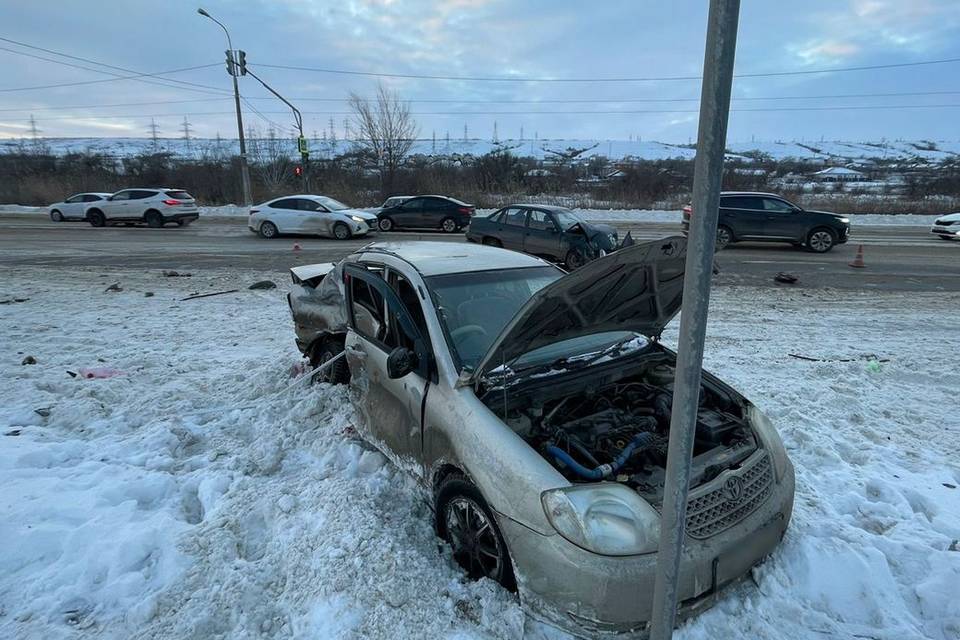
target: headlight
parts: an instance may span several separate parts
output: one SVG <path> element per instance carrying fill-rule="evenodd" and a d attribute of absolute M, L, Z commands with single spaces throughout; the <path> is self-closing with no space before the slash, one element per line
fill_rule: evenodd
<path fill-rule="evenodd" d="M 772 460 L 777 481 L 779 482 L 788 474 L 788 457 L 779 435 L 769 418 L 755 406 L 750 405 L 747 416 L 750 424 L 768 452 Z"/>
<path fill-rule="evenodd" d="M 361 222 L 365 223 L 366 222 L 365 219 L 358 216 L 350 216 L 352 217 L 350 218 L 356 222 Z"/>
<path fill-rule="evenodd" d="M 850 219 L 848 218 L 840 218 L 839 221 L 844 224 L 848 224 L 850 223 Z"/>
<path fill-rule="evenodd" d="M 632 490 L 623 485 L 615 483 L 598 483 L 551 490 L 542 493 L 541 499 L 547 518 L 559 534 L 572 543 L 588 551 L 604 555 L 621 556 L 651 553 L 657 550 L 659 539 L 659 514 L 644 500 Z"/>

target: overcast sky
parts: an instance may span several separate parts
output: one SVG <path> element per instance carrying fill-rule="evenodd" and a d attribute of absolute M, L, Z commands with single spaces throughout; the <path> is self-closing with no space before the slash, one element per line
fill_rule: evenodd
<path fill-rule="evenodd" d="M 337 137 L 343 136 L 348 92 L 370 95 L 376 88 L 377 77 L 257 67 L 263 64 L 394 74 L 532 78 L 625 78 L 699 75 L 702 69 L 707 0 L 521 0 L 244 0 L 202 0 L 204 8 L 230 28 L 235 48 L 244 49 L 252 69 L 302 108 L 307 135 L 329 129 L 332 116 Z M 95 0 L 40 2 L 0 0 L 0 37 L 138 72 L 154 72 L 210 64 L 215 66 L 164 76 L 197 85 L 161 86 L 154 81 L 123 80 L 15 91 L 11 89 L 109 79 L 110 75 L 31 58 L 9 49 L 122 75 L 130 74 L 0 41 L 0 137 L 27 137 L 32 113 L 43 136 L 146 136 L 153 116 L 163 137 L 180 137 L 185 114 L 195 136 L 236 136 L 230 80 L 223 66 L 225 36 L 217 25 L 196 13 L 197 3 L 178 0 L 146 2 Z M 423 138 L 463 137 L 491 138 L 496 120 L 499 138 L 548 138 L 647 139 L 685 143 L 696 136 L 697 80 L 632 82 L 492 82 L 385 77 L 383 81 L 412 103 Z M 903 138 L 956 139 L 960 134 L 960 61 L 893 69 L 736 79 L 728 139 L 732 141 L 814 139 L 871 140 Z M 955 0 L 742 0 L 736 69 L 741 74 L 839 68 L 960 58 L 960 4 Z M 243 104 L 245 123 L 265 131 L 271 121 L 288 128 L 293 118 L 250 77 L 240 78 L 240 91 L 264 117 Z M 914 106 L 894 109 L 794 110 L 813 107 Z M 863 97 L 850 94 L 925 94 Z M 550 113 L 641 111 L 645 113 Z"/>

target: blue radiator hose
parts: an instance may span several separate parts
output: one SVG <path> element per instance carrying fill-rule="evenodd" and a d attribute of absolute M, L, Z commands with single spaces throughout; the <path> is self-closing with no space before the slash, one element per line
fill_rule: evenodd
<path fill-rule="evenodd" d="M 592 469 L 585 467 L 576 461 L 564 450 L 554 445 L 547 446 L 545 451 L 562 463 L 583 479 L 592 480 L 599 480 L 610 476 L 618 471 L 626 462 L 637 448 L 649 446 L 655 440 L 655 435 L 650 432 L 641 432 L 635 436 L 612 463 L 604 464 Z"/>

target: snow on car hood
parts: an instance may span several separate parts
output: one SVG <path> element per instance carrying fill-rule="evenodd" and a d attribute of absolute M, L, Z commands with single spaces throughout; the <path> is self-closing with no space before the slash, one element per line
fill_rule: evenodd
<path fill-rule="evenodd" d="M 475 381 L 495 368 L 537 348 L 578 337 L 608 331 L 630 331 L 656 338 L 679 310 L 681 305 L 687 239 L 676 236 L 631 246 L 593 261 L 545 287 L 532 296 L 506 326 L 480 361 L 472 376 Z"/>

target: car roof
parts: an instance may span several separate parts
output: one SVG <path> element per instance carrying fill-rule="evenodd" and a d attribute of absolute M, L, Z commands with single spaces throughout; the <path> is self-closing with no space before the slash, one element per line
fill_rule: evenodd
<path fill-rule="evenodd" d="M 501 208 L 519 207 L 528 208 L 533 208 L 551 211 L 573 211 L 570 208 L 557 205 L 549 205 L 530 203 L 514 203 Z"/>
<path fill-rule="evenodd" d="M 419 198 L 437 198 L 451 201 L 457 204 L 468 205 L 468 203 L 462 201 L 457 199 L 450 196 L 441 195 L 437 194 L 421 194 L 423 195 L 412 196 Z"/>
<path fill-rule="evenodd" d="M 550 264 L 540 259 L 526 254 L 500 248 L 470 243 L 459 243 L 439 241 L 413 241 L 411 242 L 376 242 L 362 248 L 358 253 L 382 253 L 397 257 L 409 263 L 424 276 L 429 276 L 476 271 L 533 267 L 540 267 Z"/>
<path fill-rule="evenodd" d="M 719 196 L 751 196 L 772 197 L 780 199 L 786 199 L 782 196 L 774 193 L 760 192 L 738 191 L 722 191 Z"/>

